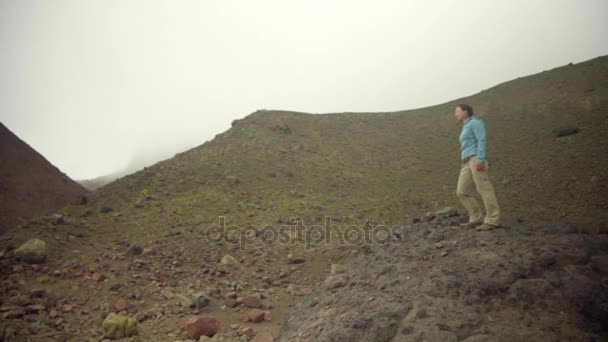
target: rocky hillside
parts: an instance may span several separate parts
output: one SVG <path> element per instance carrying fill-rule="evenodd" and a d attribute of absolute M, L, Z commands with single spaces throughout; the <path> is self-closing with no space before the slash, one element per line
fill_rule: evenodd
<path fill-rule="evenodd" d="M 459 170 L 459 125 L 455 123 L 452 113 L 456 103 L 470 102 L 488 126 L 490 171 L 504 214 L 512 218 L 528 215 L 542 219 L 574 222 L 591 231 L 605 230 L 608 219 L 608 123 L 608 56 L 578 64 L 566 66 L 504 83 L 475 95 L 432 107 L 400 112 L 382 113 L 348 113 L 316 115 L 281 111 L 259 111 L 233 123 L 233 127 L 207 143 L 98 189 L 98 206 L 109 205 L 129 218 L 113 223 L 114 228 L 137 235 L 141 226 L 132 222 L 145 222 L 146 234 L 165 234 L 168 225 L 210 225 L 221 215 L 227 216 L 232 223 L 261 225 L 295 215 L 310 223 L 329 215 L 356 222 L 371 221 L 387 224 L 398 224 L 411 213 L 458 205 L 454 192 Z M 578 128 L 576 134 L 556 138 L 555 129 Z M 134 203 L 146 196 L 153 199 L 142 208 L 134 208 Z"/>
<path fill-rule="evenodd" d="M 72 205 L 8 230 L 0 240 L 0 336 L 6 341 L 96 341 L 126 337 L 134 341 L 212 340 L 216 341 L 329 340 L 461 340 L 478 341 L 500 339 L 513 330 L 525 341 L 542 336 L 580 340 L 599 339 L 605 333 L 606 237 L 606 227 L 608 213 L 608 56 L 507 82 L 475 95 L 432 107 L 400 112 L 319 114 L 260 110 L 232 123 L 232 127 L 209 142 L 95 190 L 86 204 Z M 456 104 L 470 102 L 489 127 L 490 172 L 508 227 L 485 233 L 454 228 L 465 217 L 454 215 L 434 221 L 403 225 L 422 212 L 434 212 L 446 206 L 457 206 L 455 187 L 460 167 L 458 136 L 460 128 L 451 115 Z M 390 235 L 401 238 L 377 248 L 358 240 L 310 244 L 312 235 L 297 230 L 301 225 L 353 230 L 354 235 L 383 227 L 398 227 Z M 327 278 L 333 264 L 334 277 Z"/>
<path fill-rule="evenodd" d="M 50 163 L 46 159 L 15 135 L 6 127 L 0 123 L 0 158 L 1 162 L 0 173 L 0 234 L 5 232 L 30 219 L 59 210 L 69 204 L 82 202 L 82 196 L 88 193 L 83 187 L 76 183 Z"/>
<path fill-rule="evenodd" d="M 369 247 L 341 268 L 335 265 L 318 288 L 295 306 L 277 341 L 468 341 L 607 341 L 608 330 L 608 239 L 577 233 L 572 227 L 531 220 L 521 220 L 501 229 L 485 232 L 459 228 L 457 224 L 468 220 L 455 210 L 448 209 L 436 215 L 426 216 L 416 223 L 394 227 L 392 237 L 388 242 Z"/>

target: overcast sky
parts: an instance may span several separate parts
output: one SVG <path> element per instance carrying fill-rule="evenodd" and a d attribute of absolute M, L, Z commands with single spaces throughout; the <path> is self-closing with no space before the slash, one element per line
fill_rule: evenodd
<path fill-rule="evenodd" d="M 231 121 L 260 109 L 282 109 L 317 113 L 355 111 L 393 111 L 429 106 L 474 93 L 510 79 L 608 54 L 608 0 L 413 1 L 399 0 L 262 0 L 172 1 L 0 0 L 0 121 L 73 179 L 92 178 L 125 168 L 138 155 L 165 157 L 206 141 L 229 128 Z"/>

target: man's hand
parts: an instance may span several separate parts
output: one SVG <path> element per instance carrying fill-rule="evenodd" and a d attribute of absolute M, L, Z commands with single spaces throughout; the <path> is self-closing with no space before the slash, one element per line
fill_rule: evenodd
<path fill-rule="evenodd" d="M 481 162 L 482 163 L 477 163 L 476 168 L 477 171 L 484 171 L 485 169 L 485 163 Z"/>

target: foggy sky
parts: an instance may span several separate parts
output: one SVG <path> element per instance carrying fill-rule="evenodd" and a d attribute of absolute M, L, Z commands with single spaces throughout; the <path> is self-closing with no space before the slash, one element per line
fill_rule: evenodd
<path fill-rule="evenodd" d="M 91 178 L 123 169 L 137 156 L 158 152 L 161 158 L 205 142 L 230 127 L 230 122 L 259 109 L 282 109 L 317 113 L 355 111 L 393 111 L 429 106 L 471 94 L 518 77 L 608 54 L 608 0 L 415 1 L 397 0 L 317 0 L 117 1 L 0 0 L 0 121 L 73 179 Z"/>

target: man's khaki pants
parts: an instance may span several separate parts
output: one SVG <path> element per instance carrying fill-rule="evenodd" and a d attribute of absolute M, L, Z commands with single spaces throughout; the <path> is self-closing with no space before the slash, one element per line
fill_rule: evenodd
<path fill-rule="evenodd" d="M 463 163 L 458 181 L 457 190 L 457 195 L 465 208 L 468 212 L 470 217 L 469 222 L 480 222 L 483 220 L 484 223 L 498 226 L 500 223 L 500 210 L 496 198 L 495 192 L 488 175 L 488 164 L 486 160 L 484 171 L 477 171 L 476 166 L 478 162 L 475 155 L 465 163 Z M 485 220 L 482 211 L 474 195 L 475 188 L 480 195 L 483 201 L 486 212 Z"/>

